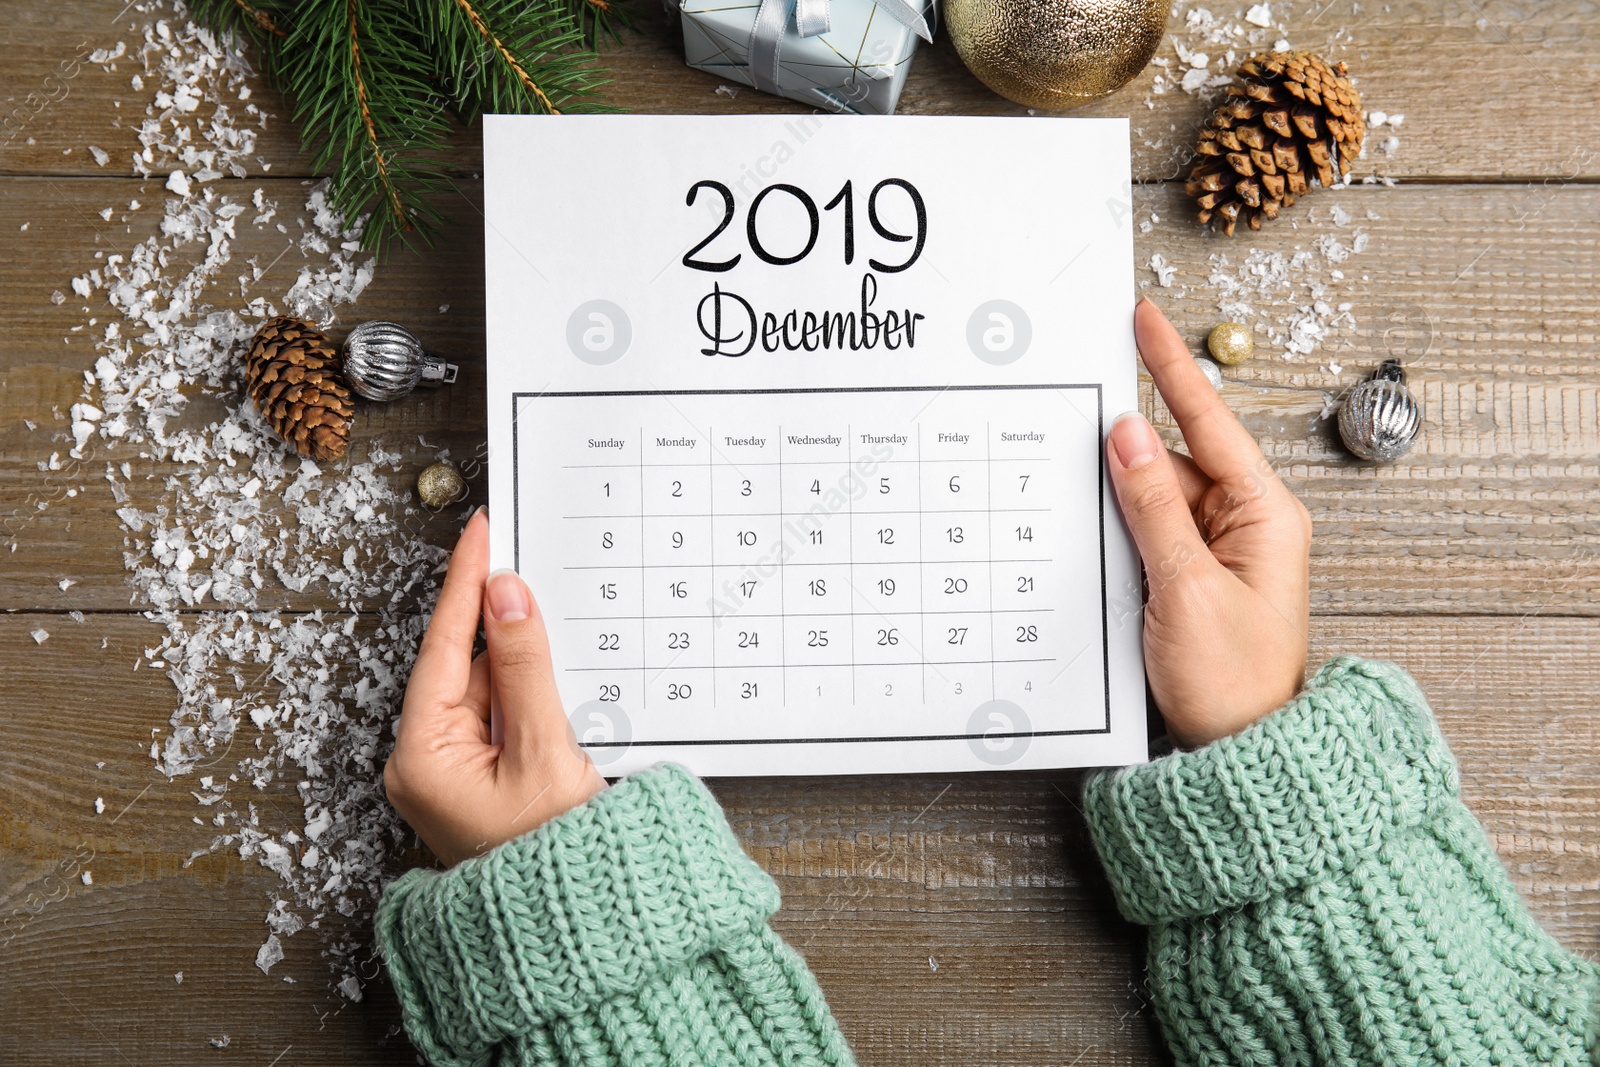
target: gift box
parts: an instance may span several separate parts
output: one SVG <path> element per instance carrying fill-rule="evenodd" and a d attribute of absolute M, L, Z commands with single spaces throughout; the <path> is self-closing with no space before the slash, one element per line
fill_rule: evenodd
<path fill-rule="evenodd" d="M 938 0 L 765 0 L 729 3 L 725 0 L 678 0 L 688 65 L 723 78 L 832 112 L 888 115 L 894 111 L 919 39 L 931 40 Z"/>

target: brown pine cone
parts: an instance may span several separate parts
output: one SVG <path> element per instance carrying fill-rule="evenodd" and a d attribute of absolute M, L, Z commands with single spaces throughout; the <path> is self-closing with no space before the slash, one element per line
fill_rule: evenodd
<path fill-rule="evenodd" d="M 1310 52 L 1281 52 L 1251 56 L 1238 69 L 1243 85 L 1229 87 L 1227 97 L 1201 133 L 1196 149 L 1201 158 L 1190 173 L 1185 190 L 1197 201 L 1201 223 L 1214 222 L 1230 236 L 1241 218 L 1255 231 L 1306 192 L 1313 176 L 1326 188 L 1351 170 L 1351 161 L 1359 155 L 1366 128 L 1360 96 L 1348 78 L 1345 63 L 1332 64 Z"/>
<path fill-rule="evenodd" d="M 267 321 L 254 336 L 246 361 L 246 383 L 251 397 L 272 428 L 302 455 L 321 461 L 341 459 L 347 449 L 354 410 L 351 391 L 341 372 L 339 351 L 323 333 L 300 319 L 284 316 Z"/>

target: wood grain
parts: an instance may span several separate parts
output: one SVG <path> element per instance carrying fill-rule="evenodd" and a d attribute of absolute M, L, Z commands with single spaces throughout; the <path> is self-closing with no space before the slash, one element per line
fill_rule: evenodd
<path fill-rule="evenodd" d="M 171 691 L 165 677 L 129 668 L 156 628 L 126 615 L 89 616 L 81 625 L 55 615 L 0 617 L 0 648 L 15 649 L 39 625 L 51 638 L 0 676 L 0 705 L 8 709 L 0 771 L 0 915 L 61 892 L 48 877 L 63 859 L 91 854 L 92 887 L 68 879 L 63 897 L 6 928 L 0 988 L 11 990 L 8 1017 L 29 1036 L 30 1063 L 183 1062 L 207 1055 L 206 1039 L 229 1033 L 233 1053 L 267 1061 L 290 1045 L 297 1063 L 412 1062 L 405 1041 L 393 1036 L 396 1008 L 381 980 L 360 1005 L 344 1005 L 330 992 L 316 946 L 339 926 L 296 934 L 269 978 L 251 965 L 277 878 L 229 853 L 182 860 L 211 839 L 184 779 L 168 782 L 154 773 L 144 750 L 169 713 Z M 1079 774 L 977 775 L 726 780 L 713 783 L 742 842 L 785 890 L 778 929 L 808 957 L 864 1063 L 1070 1063 L 1152 1063 L 1157 1054 L 1140 977 L 1139 932 L 1116 917 L 1077 805 Z M 1463 767 L 1464 791 L 1540 921 L 1568 946 L 1591 957 L 1600 952 L 1600 735 L 1591 726 L 1600 679 L 1600 620 L 1435 617 L 1409 620 L 1317 619 L 1315 658 L 1345 652 L 1392 657 L 1416 673 Z M 276 787 L 257 800 L 271 820 L 276 803 Z"/>
<path fill-rule="evenodd" d="M 1225 396 L 1315 516 L 1313 658 L 1344 652 L 1393 657 L 1418 675 L 1462 764 L 1465 795 L 1540 921 L 1576 952 L 1600 954 L 1600 733 L 1593 729 L 1600 667 L 1600 374 L 1592 358 L 1599 330 L 1600 176 L 1593 103 L 1600 95 L 1600 5 L 1590 0 L 1288 1 L 1293 42 L 1349 61 L 1369 106 L 1407 115 L 1394 156 L 1372 150 L 1357 170 L 1404 183 L 1316 193 L 1268 231 L 1229 243 L 1199 231 L 1175 185 L 1204 104 L 1184 94 L 1151 95 L 1153 70 L 1085 114 L 1130 116 L 1137 187 L 1128 223 L 1162 219 L 1134 237 L 1138 265 L 1160 252 L 1177 270 L 1170 289 L 1138 276 L 1196 347 L 1220 314 L 1210 273 L 1236 274 L 1251 249 L 1287 255 L 1365 229 L 1371 242 L 1325 299 L 1350 303 L 1356 322 L 1308 360 L 1264 354 L 1229 373 Z M 134 613 L 103 464 L 114 457 L 137 468 L 136 505 L 154 507 L 170 468 L 121 451 L 41 472 L 94 357 L 86 322 L 115 315 L 101 301 L 49 300 L 104 254 L 124 252 L 155 230 L 165 195 L 159 182 L 130 178 L 133 134 L 147 101 L 125 59 L 111 72 L 73 58 L 132 36 L 124 0 L 11 5 L 0 23 L 0 105 L 23 125 L 0 149 L 0 669 L 0 976 L 0 1063 L 22 1065 L 218 1061 L 327 1064 L 416 1062 L 381 977 L 356 1006 L 332 993 L 318 948 L 338 933 L 367 936 L 361 923 L 299 933 L 269 977 L 252 966 L 277 876 L 227 853 L 184 860 L 212 839 L 186 781 L 161 778 L 146 751 L 172 713 L 172 683 L 133 664 L 160 632 Z M 742 841 L 785 889 L 778 929 L 807 955 L 862 1063 L 1148 1064 L 1164 1061 L 1140 983 L 1139 932 L 1117 919 L 1075 803 L 1078 774 L 717 781 L 715 786 Z M 379 440 L 420 467 L 439 444 L 469 454 L 482 440 L 483 279 L 476 130 L 455 130 L 449 155 L 457 190 L 446 205 L 456 224 L 432 252 L 388 258 L 351 318 L 399 318 L 463 366 L 457 387 L 362 412 L 357 450 Z M 644 113 L 799 113 L 799 106 L 752 92 L 717 93 L 718 80 L 683 67 L 678 30 L 644 0 L 642 31 L 610 54 L 613 102 Z M 1393 351 L 1406 356 L 1428 420 L 1423 442 L 1404 462 L 1380 469 L 1352 462 L 1335 446 L 1323 405 Z M 901 107 L 910 114 L 1022 114 L 975 82 L 944 37 L 918 55 Z M 220 192 L 302 202 L 309 171 L 281 100 L 256 78 L 254 99 L 273 112 L 247 179 L 218 182 Z M 280 296 L 301 262 L 276 229 L 242 226 L 215 302 L 233 307 L 247 258 L 272 265 L 251 292 Z M 1302 287 L 1252 301 L 1262 321 L 1281 322 L 1312 299 Z M 291 781 L 253 797 L 267 819 L 297 817 Z M 415 535 L 449 544 L 456 515 L 417 520 Z M 195 392 L 187 419 L 221 417 L 232 401 Z M 268 599 L 289 611 L 332 606 L 324 590 Z M 1170 421 L 1146 380 L 1142 404 L 1171 435 Z M 111 152 L 104 169 L 90 159 L 89 143 Z M 1335 203 L 1353 222 L 1329 226 Z"/>
<path fill-rule="evenodd" d="M 1273 10 L 1289 13 L 1288 40 L 1348 62 L 1368 106 L 1406 115 L 1398 153 L 1369 152 L 1357 174 L 1457 180 L 1591 180 L 1600 176 L 1600 151 L 1576 132 L 1569 116 L 1584 113 L 1600 94 L 1600 69 L 1592 61 L 1600 39 L 1594 0 L 1448 0 L 1377 5 L 1351 0 L 1280 3 Z M 129 86 L 137 61 L 120 59 L 114 72 L 81 62 L 77 76 L 60 81 L 61 63 L 121 40 L 135 47 L 123 0 L 81 0 L 72 4 L 19 5 L 0 29 L 7 68 L 0 86 L 6 109 L 28 117 L 15 138 L 0 147 L 0 174 L 128 176 L 139 118 L 148 100 Z M 680 29 L 652 2 L 637 0 L 641 29 L 603 55 L 612 79 L 607 101 L 642 113 L 804 113 L 804 105 L 743 90 L 732 96 L 718 92 L 719 79 L 684 67 Z M 1118 93 L 1075 114 L 1129 117 L 1133 126 L 1134 172 L 1139 181 L 1169 181 L 1184 172 L 1195 129 L 1209 114 L 1201 100 L 1177 90 L 1152 96 L 1153 66 Z M 1027 114 L 1026 110 L 995 95 L 966 71 L 945 33 L 916 57 L 899 109 L 900 114 Z M 258 147 L 263 174 L 301 176 L 310 172 L 287 117 L 293 110 L 258 79 L 252 99 L 274 114 Z M 471 175 L 482 165 L 476 129 L 456 130 L 448 159 L 456 174 Z M 111 153 L 112 161 L 100 169 L 86 152 L 91 142 Z M 1171 41 L 1157 55 L 1182 72 Z M 108 129 L 107 108 L 112 100 L 125 101 L 112 117 L 120 129 Z M 1242 12 L 1212 5 L 1221 17 L 1237 19 Z"/>
<path fill-rule="evenodd" d="M 1593 294 L 1600 263 L 1600 187 L 1470 186 L 1356 188 L 1309 201 L 1283 222 L 1319 213 L 1320 224 L 1270 228 L 1245 245 L 1207 235 L 1182 217 L 1179 191 L 1165 186 L 1137 192 L 1132 219 L 1162 218 L 1150 233 L 1134 234 L 1139 264 L 1158 251 L 1177 269 L 1171 289 L 1154 285 L 1152 271 L 1138 271 L 1145 292 L 1164 304 L 1197 351 L 1221 313 L 1206 279 L 1224 255 L 1233 274 L 1248 249 L 1290 256 L 1331 232 L 1348 244 L 1363 230 L 1371 244 L 1342 264 L 1348 277 L 1335 284 L 1321 265 L 1329 302 L 1350 303 L 1355 321 L 1309 358 L 1287 358 L 1269 345 L 1251 362 L 1229 370 L 1225 394 L 1274 465 L 1310 508 L 1316 523 L 1313 608 L 1320 613 L 1600 613 L 1600 370 L 1588 356 L 1600 330 Z M 110 234 L 99 234 L 99 208 L 159 193 L 134 180 L 0 178 L 0 233 L 31 223 L 22 240 L 0 248 L 0 301 L 9 309 L 9 344 L 0 353 L 0 477 L 7 489 L 0 550 L 18 544 L 0 575 L 0 607 L 20 610 L 128 607 L 121 531 L 104 520 L 113 504 L 103 476 L 105 461 L 131 459 L 140 474 L 135 505 L 153 508 L 170 468 L 97 444 L 93 460 L 40 472 L 37 460 L 65 447 L 59 439 L 94 353 L 88 332 L 72 332 L 90 317 L 114 314 L 99 298 L 53 305 L 47 296 L 94 263 L 85 248 L 127 249 L 153 226 L 159 210 L 150 207 Z M 469 455 L 484 440 L 481 231 L 463 226 L 432 253 L 394 257 L 347 318 L 394 317 L 413 324 L 426 342 L 464 366 L 457 386 L 362 410 L 355 437 L 401 452 L 419 471 L 434 454 L 421 440 Z M 1391 352 L 1404 356 L 1425 412 L 1424 437 L 1411 455 L 1388 467 L 1359 463 L 1343 452 L 1323 408 Z M 1304 284 L 1251 301 L 1260 322 L 1283 322 L 1312 298 Z M 277 255 L 284 239 L 275 229 L 241 226 L 234 262 Z M 315 587 L 300 595 L 268 590 L 265 602 L 300 610 L 332 605 Z M 297 251 L 250 290 L 271 295 L 296 271 Z M 275 179 L 239 187 L 263 187 L 287 205 L 304 192 L 298 182 Z M 451 543 L 456 514 L 419 525 L 430 540 Z M 223 401 L 201 397 L 191 411 L 197 425 L 225 413 Z M 1147 382 L 1144 407 L 1178 440 Z M 463 179 L 460 207 L 474 214 L 480 186 Z M 233 271 L 224 271 L 216 300 L 237 303 Z M 1333 203 L 1357 219 L 1342 230 L 1326 222 Z M 65 596 L 57 584 L 68 576 L 78 582 Z"/>

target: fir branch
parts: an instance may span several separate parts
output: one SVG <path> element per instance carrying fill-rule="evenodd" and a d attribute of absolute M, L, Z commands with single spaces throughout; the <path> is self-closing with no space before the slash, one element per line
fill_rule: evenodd
<path fill-rule="evenodd" d="M 414 234 L 426 238 L 442 216 L 427 198 L 440 190 L 440 169 L 430 156 L 442 148 L 445 126 L 442 100 L 420 73 L 430 65 L 414 38 L 414 29 L 395 5 L 369 0 L 308 0 L 297 6 L 297 23 L 280 51 L 279 76 L 294 99 L 304 141 L 315 148 L 314 169 L 332 168 L 330 199 L 350 225 L 365 216 L 362 245 L 375 249 L 397 238 L 408 243 Z"/>
<path fill-rule="evenodd" d="M 436 157 L 444 150 L 448 107 L 469 123 L 485 112 L 552 114 L 607 111 L 598 93 L 606 83 L 595 64 L 594 39 L 602 31 L 616 38 L 616 24 L 630 25 L 629 0 L 188 0 L 194 15 L 221 31 L 256 44 L 264 71 L 288 96 L 314 171 L 330 175 L 330 202 L 369 248 L 380 248 L 395 240 L 428 239 L 443 217 L 434 204 L 444 190 L 444 172 Z"/>
<path fill-rule="evenodd" d="M 369 104 L 367 86 L 363 72 L 357 16 L 359 0 L 348 0 L 349 43 L 351 76 L 355 87 L 361 118 L 380 185 L 393 213 L 395 224 L 408 233 L 415 227 L 407 216 L 391 177 Z"/>
<path fill-rule="evenodd" d="M 244 0 L 232 0 L 243 17 L 259 29 L 279 38 L 287 38 L 287 32 L 279 27 L 265 11 L 259 8 L 253 7 Z M 597 3 L 605 0 L 596 0 Z"/>
<path fill-rule="evenodd" d="M 615 43 L 621 44 L 620 28 L 631 30 L 635 28 L 636 10 L 629 0 L 566 0 L 569 14 L 582 27 L 585 45 L 592 50 L 597 49 L 600 36 L 607 36 Z"/>
<path fill-rule="evenodd" d="M 527 73 L 516 57 L 512 55 L 501 40 L 491 31 L 480 13 L 474 8 L 469 0 L 453 0 L 467 16 L 473 27 L 494 50 L 522 85 L 533 94 L 546 113 L 553 114 L 560 114 L 560 112 Z"/>
<path fill-rule="evenodd" d="M 569 0 L 413 0 L 422 4 L 428 51 L 435 57 L 442 81 L 458 114 L 467 122 L 485 113 L 520 113 L 553 114 L 609 110 L 598 102 L 598 89 L 605 84 L 594 67 L 594 52 L 583 47 L 583 29 L 568 11 Z"/>
<path fill-rule="evenodd" d="M 279 42 L 289 34 L 285 26 L 285 13 L 280 8 L 280 0 L 189 0 L 190 10 L 196 18 L 225 34 L 252 41 L 261 49 L 264 65 L 271 67 L 270 57 Z"/>

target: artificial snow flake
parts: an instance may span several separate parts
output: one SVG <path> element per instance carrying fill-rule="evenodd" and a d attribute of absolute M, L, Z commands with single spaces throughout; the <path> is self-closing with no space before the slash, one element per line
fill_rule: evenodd
<path fill-rule="evenodd" d="M 255 961 L 256 966 L 265 974 L 270 972 L 271 968 L 284 958 L 284 953 L 277 934 L 269 934 L 265 941 L 258 950 Z"/>
<path fill-rule="evenodd" d="M 130 588 L 159 632 L 135 664 L 163 672 L 176 691 L 166 728 L 141 740 L 158 771 L 186 783 L 216 835 L 205 852 L 227 850 L 274 873 L 283 889 L 265 918 L 269 933 L 255 960 L 264 973 L 283 957 L 283 942 L 324 917 L 369 915 L 395 855 L 411 836 L 384 798 L 381 775 L 410 664 L 448 553 L 419 539 L 408 479 L 414 458 L 378 441 L 329 472 L 285 450 L 238 389 L 239 351 L 263 320 L 280 313 L 330 319 L 361 295 L 375 269 L 319 183 L 281 207 L 257 188 L 231 189 L 258 164 L 257 137 L 269 118 L 249 97 L 250 66 L 235 47 L 181 14 L 140 27 L 133 41 L 90 56 L 97 64 L 136 63 L 133 87 L 151 103 L 136 128 L 132 170 L 165 185 L 152 235 L 128 248 L 104 250 L 49 297 L 58 306 L 75 296 L 86 304 L 82 330 L 95 346 L 82 397 L 61 418 L 71 433 L 70 463 L 95 443 L 123 533 Z M 290 245 L 296 270 L 237 261 L 233 247 L 249 226 Z M 364 948 L 350 936 L 318 929 L 340 992 Z M 274 606 L 296 592 L 336 605 L 336 610 L 293 613 Z M 58 451 L 39 469 L 63 470 Z M 276 802 L 258 806 L 252 798 L 268 789 Z"/>
<path fill-rule="evenodd" d="M 1311 248 L 1300 248 L 1288 253 L 1249 248 L 1241 262 L 1234 263 L 1226 252 L 1212 254 L 1207 285 L 1215 295 L 1216 308 L 1229 320 L 1258 324 L 1270 345 L 1281 348 L 1285 356 L 1309 357 L 1332 337 L 1336 329 L 1356 326 L 1351 302 L 1334 303 L 1332 297 L 1345 275 L 1337 266 L 1365 250 L 1370 238 L 1365 229 L 1346 230 L 1353 218 L 1336 203 L 1329 212 L 1332 223 L 1345 232 L 1320 234 Z M 1286 304 L 1292 309 L 1282 319 L 1264 319 L 1262 306 Z"/>

